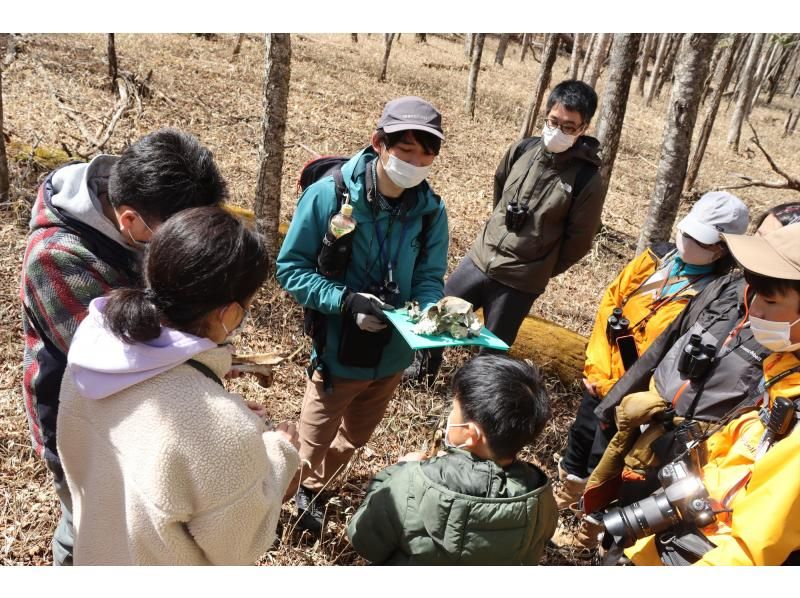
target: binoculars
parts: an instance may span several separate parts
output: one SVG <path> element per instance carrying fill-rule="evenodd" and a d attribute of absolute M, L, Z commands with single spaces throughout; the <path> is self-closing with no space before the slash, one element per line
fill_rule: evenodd
<path fill-rule="evenodd" d="M 505 218 L 505 225 L 508 231 L 517 232 L 521 230 L 527 217 L 528 211 L 528 205 L 522 205 L 515 200 L 513 200 L 507 204 Z"/>
<path fill-rule="evenodd" d="M 716 347 L 711 344 L 702 344 L 702 339 L 700 335 L 692 334 L 681 355 L 678 364 L 678 371 L 690 379 L 695 380 L 705 377 L 716 360 Z"/>
<path fill-rule="evenodd" d="M 612 315 L 608 317 L 606 332 L 609 344 L 613 345 L 618 338 L 630 334 L 629 329 L 630 323 L 627 318 L 623 317 L 621 308 L 616 308 L 612 311 Z"/>
<path fill-rule="evenodd" d="M 372 294 L 379 298 L 383 302 L 398 307 L 395 303 L 400 292 L 398 284 L 396 282 L 389 280 L 385 280 L 382 284 L 372 283 L 367 292 Z"/>

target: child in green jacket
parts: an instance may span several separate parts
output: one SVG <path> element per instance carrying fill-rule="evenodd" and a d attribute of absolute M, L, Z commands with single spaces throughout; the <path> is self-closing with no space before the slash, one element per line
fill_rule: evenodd
<path fill-rule="evenodd" d="M 550 482 L 542 469 L 517 459 L 520 449 L 534 441 L 550 417 L 547 395 L 538 371 L 528 363 L 497 355 L 481 355 L 468 362 L 455 374 L 452 385 L 453 405 L 444 434 L 447 451 L 427 460 L 422 453 L 411 453 L 376 476 L 363 503 L 348 525 L 348 534 L 355 551 L 375 564 L 445 564 L 490 565 L 538 564 L 545 545 L 554 532 L 558 516 Z"/>

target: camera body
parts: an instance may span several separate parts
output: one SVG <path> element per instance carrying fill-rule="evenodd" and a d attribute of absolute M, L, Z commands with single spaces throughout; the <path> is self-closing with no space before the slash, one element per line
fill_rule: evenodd
<path fill-rule="evenodd" d="M 714 522 L 716 518 L 707 490 L 698 476 L 694 474 L 684 462 L 676 461 L 663 466 L 657 475 L 662 488 L 642 500 L 625 507 L 613 508 L 603 516 L 603 524 L 607 533 L 611 535 L 618 544 L 624 547 L 632 546 L 638 539 L 667 530 L 683 522 L 702 528 Z"/>
<path fill-rule="evenodd" d="M 685 345 L 677 366 L 679 372 L 687 377 L 691 380 L 697 380 L 705 377 L 716 360 L 716 347 L 711 344 L 707 344 L 703 345 L 701 335 L 693 334 L 689 337 L 689 342 Z"/>
<path fill-rule="evenodd" d="M 511 200 L 506 206 L 505 223 L 507 230 L 511 232 L 519 232 L 522 228 L 527 218 L 528 212 L 528 205 L 522 204 L 515 200 Z"/>
<path fill-rule="evenodd" d="M 399 296 L 400 291 L 397 283 L 390 280 L 384 280 L 381 284 L 375 283 L 370 284 L 367 292 L 376 296 L 383 302 L 397 307 L 396 302 Z"/>

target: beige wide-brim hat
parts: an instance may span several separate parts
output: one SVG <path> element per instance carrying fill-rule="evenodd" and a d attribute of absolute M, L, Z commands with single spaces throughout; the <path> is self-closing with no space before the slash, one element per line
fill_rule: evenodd
<path fill-rule="evenodd" d="M 756 274 L 773 278 L 791 280 L 800 280 L 800 223 L 795 223 L 775 230 L 763 236 L 751 236 L 731 234 L 721 234 L 727 244 L 732 255 L 742 267 Z"/>

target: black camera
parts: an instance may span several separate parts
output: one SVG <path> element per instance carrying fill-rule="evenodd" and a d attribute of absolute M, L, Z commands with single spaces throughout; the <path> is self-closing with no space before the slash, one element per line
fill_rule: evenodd
<path fill-rule="evenodd" d="M 507 204 L 505 218 L 505 225 L 507 229 L 512 232 L 517 232 L 521 230 L 527 217 L 528 211 L 528 205 L 522 205 L 514 199 Z"/>
<path fill-rule="evenodd" d="M 367 291 L 367 292 L 376 296 L 383 302 L 397 307 L 396 302 L 399 296 L 400 291 L 397 283 L 391 280 L 385 280 L 382 284 L 372 283 Z"/>
<path fill-rule="evenodd" d="M 696 334 L 692 334 L 684 348 L 678 363 L 678 371 L 687 377 L 692 380 L 700 379 L 706 376 L 716 359 L 716 347 L 711 344 L 707 344 L 703 345 L 701 336 Z"/>
<path fill-rule="evenodd" d="M 612 311 L 612 315 L 608 317 L 606 332 L 608 341 L 610 345 L 614 344 L 618 338 L 628 335 L 630 323 L 628 319 L 623 317 L 623 313 L 621 308 L 616 308 Z"/>
<path fill-rule="evenodd" d="M 717 518 L 711 506 L 708 493 L 701 479 L 691 471 L 682 460 L 666 464 L 657 474 L 662 487 L 651 495 L 628 506 L 611 509 L 603 517 L 603 524 L 607 533 L 611 535 L 618 546 L 626 547 L 632 546 L 637 540 L 666 530 L 676 526 L 683 522 L 701 528 L 713 523 Z"/>

